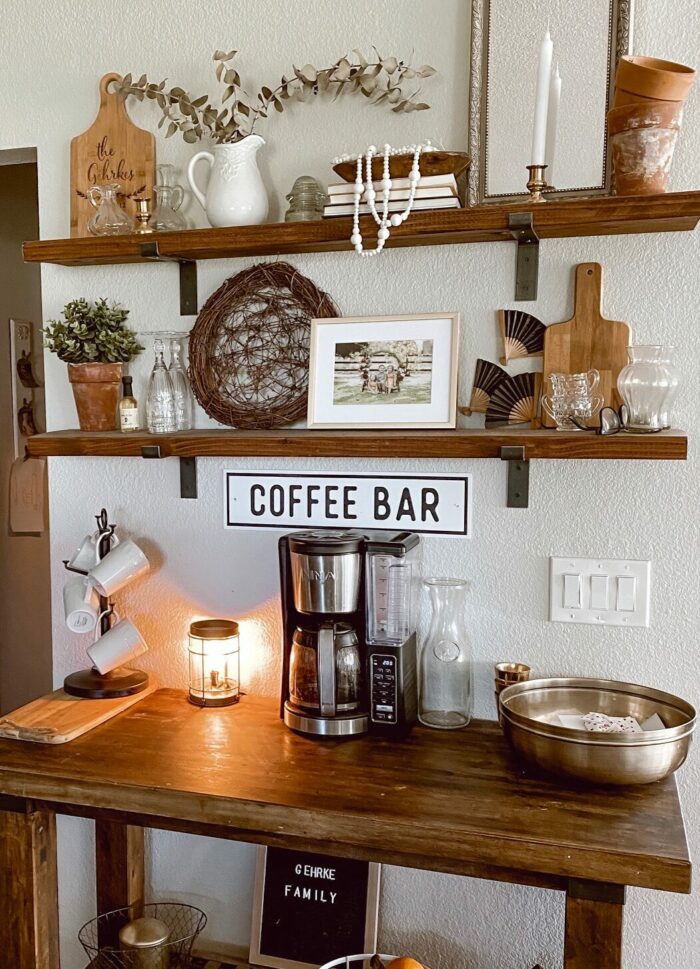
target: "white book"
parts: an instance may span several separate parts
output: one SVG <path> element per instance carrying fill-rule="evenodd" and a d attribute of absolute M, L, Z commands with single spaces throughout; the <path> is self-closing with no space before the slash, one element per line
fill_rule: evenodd
<path fill-rule="evenodd" d="M 434 199 L 422 199 L 414 201 L 413 210 L 432 210 L 454 208 L 461 208 L 459 198 L 453 197 Z M 347 216 L 354 214 L 354 204 L 346 205 L 329 205 L 324 208 L 324 217 Z M 389 212 L 404 211 L 405 201 L 398 200 L 389 204 Z M 359 209 L 360 215 L 366 215 L 370 213 L 369 206 L 365 204 L 361 204 Z M 381 215 L 382 207 L 379 203 L 377 210 Z"/>
<path fill-rule="evenodd" d="M 451 192 L 448 188 L 439 186 L 433 187 L 420 187 L 416 190 L 415 199 L 432 198 L 447 198 L 454 197 L 455 193 Z M 330 197 L 330 205 L 336 205 L 354 203 L 354 193 L 349 193 L 337 194 Z M 391 189 L 390 196 L 390 202 L 395 201 L 407 200 L 410 195 L 410 189 Z M 381 203 L 382 195 L 381 190 L 377 192 L 377 200 Z M 363 193 L 361 200 L 366 202 L 366 193 Z"/>
<path fill-rule="evenodd" d="M 434 175 L 422 176 L 419 183 L 419 188 L 434 187 L 447 188 L 453 195 L 457 195 L 457 183 L 454 174 L 444 174 L 442 175 Z M 328 188 L 328 195 L 333 196 L 339 194 L 345 194 L 352 191 L 352 183 L 344 181 L 343 182 L 330 185 Z M 408 177 L 392 178 L 393 189 L 405 189 L 410 188 L 410 183 Z M 376 191 L 381 191 L 381 183 L 375 180 L 374 185 Z"/>

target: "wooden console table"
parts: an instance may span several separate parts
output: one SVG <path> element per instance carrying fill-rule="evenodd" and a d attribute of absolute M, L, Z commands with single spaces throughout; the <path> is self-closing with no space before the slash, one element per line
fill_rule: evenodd
<path fill-rule="evenodd" d="M 682 893 L 690 892 L 691 868 L 675 780 L 619 792 L 562 786 L 526 770 L 515 760 L 495 723 L 479 721 L 463 732 L 441 732 L 419 728 L 403 743 L 365 738 L 351 741 L 319 741 L 294 735 L 281 724 L 275 701 L 246 696 L 235 708 L 205 710 L 190 705 L 180 691 L 160 690 L 118 717 L 67 745 L 54 747 L 0 740 L 0 951 L 5 965 L 24 969 L 59 969 L 55 813 L 96 820 L 97 899 L 100 912 L 136 902 L 143 898 L 143 828 L 151 827 L 318 852 L 566 891 L 565 969 L 619 969 L 622 965 L 622 917 L 626 885 Z"/>

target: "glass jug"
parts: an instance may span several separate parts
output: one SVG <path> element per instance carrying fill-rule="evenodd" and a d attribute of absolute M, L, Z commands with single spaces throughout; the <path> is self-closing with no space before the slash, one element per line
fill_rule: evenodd
<path fill-rule="evenodd" d="M 148 225 L 157 231 L 175 231 L 187 228 L 187 221 L 179 210 L 184 198 L 184 189 L 179 185 L 175 184 L 175 171 L 174 166 L 167 164 L 157 165 L 157 170 L 159 182 L 154 186 L 155 206 Z"/>
<path fill-rule="evenodd" d="M 441 729 L 457 729 L 467 726 L 471 720 L 473 707 L 472 664 L 464 614 L 467 583 L 464 579 L 428 578 L 422 583 L 429 592 L 433 611 L 429 631 L 420 655 L 419 698 L 419 721 L 428 726 Z"/>
<path fill-rule="evenodd" d="M 168 370 L 171 379 L 174 401 L 176 430 L 188 430 L 192 428 L 193 403 L 190 385 L 182 358 L 183 352 L 183 343 L 187 336 L 170 338 L 170 362 Z"/>
<path fill-rule="evenodd" d="M 117 183 L 113 183 L 102 186 L 92 186 L 87 193 L 89 200 L 96 210 L 88 224 L 88 230 L 94 235 L 115 235 L 133 233 L 135 229 L 134 220 L 119 206 L 118 195 L 121 186 Z"/>
<path fill-rule="evenodd" d="M 323 716 L 333 716 L 337 713 L 348 713 L 359 709 L 361 696 L 361 664 L 358 639 L 355 631 L 348 623 L 322 623 L 318 630 L 308 630 L 297 627 L 293 636 L 289 673 L 289 697 L 293 704 Z"/>

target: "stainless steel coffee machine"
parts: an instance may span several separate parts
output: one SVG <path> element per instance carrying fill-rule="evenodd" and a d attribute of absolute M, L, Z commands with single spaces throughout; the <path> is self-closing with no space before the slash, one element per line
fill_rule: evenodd
<path fill-rule="evenodd" d="M 281 715 L 288 727 L 310 735 L 340 737 L 361 734 L 371 730 L 381 733 L 405 733 L 416 718 L 415 637 L 411 611 L 415 556 L 420 538 L 407 532 L 364 534 L 354 531 L 317 530 L 284 535 L 279 542 L 284 637 Z"/>

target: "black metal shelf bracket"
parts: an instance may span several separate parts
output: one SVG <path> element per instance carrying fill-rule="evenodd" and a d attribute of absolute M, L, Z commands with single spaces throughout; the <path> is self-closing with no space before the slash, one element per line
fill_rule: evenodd
<path fill-rule="evenodd" d="M 529 480 L 530 460 L 526 458 L 524 446 L 503 446 L 500 450 L 500 459 L 508 463 L 507 494 L 507 508 L 527 508 L 529 504 Z"/>
<path fill-rule="evenodd" d="M 195 499 L 198 497 L 197 486 L 197 470 L 196 457 L 188 456 L 181 456 L 179 460 L 180 482 L 180 497 L 184 499 Z M 161 459 L 163 456 L 159 445 L 144 445 L 141 449 L 141 454 L 144 459 Z"/>
<path fill-rule="evenodd" d="M 178 262 L 179 269 L 180 316 L 198 315 L 197 261 L 170 256 L 165 256 L 160 253 L 158 239 L 143 241 L 140 245 L 140 254 L 142 258 L 157 261 Z"/>
<path fill-rule="evenodd" d="M 530 301 L 537 300 L 539 264 L 539 238 L 534 229 L 533 225 L 532 212 L 511 213 L 508 218 L 508 223 L 511 233 L 517 244 L 516 269 L 515 301 Z"/>

